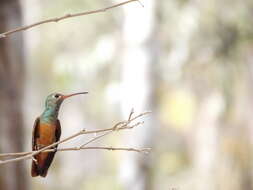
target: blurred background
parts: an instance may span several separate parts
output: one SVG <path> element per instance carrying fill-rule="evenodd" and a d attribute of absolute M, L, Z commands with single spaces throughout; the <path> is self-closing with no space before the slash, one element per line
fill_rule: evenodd
<path fill-rule="evenodd" d="M 141 0 L 144 9 L 137 1 L 107 12 L 64 20 L 58 23 L 51 23 L 36 27 L 24 32 L 19 32 L 0 40 L 0 152 L 18 152 L 31 150 L 32 127 L 35 118 L 42 113 L 46 96 L 53 92 L 69 93 L 83 91 L 89 91 L 88 95 L 69 99 L 62 105 L 59 116 L 62 127 L 62 139 L 84 128 L 90 130 L 107 128 L 127 118 L 133 107 L 136 114 L 151 109 L 153 114 L 144 117 L 145 124 L 139 128 L 110 135 L 94 144 L 119 147 L 152 147 L 151 153 L 147 155 L 130 152 L 91 150 L 72 152 L 58 152 L 46 178 L 32 178 L 30 174 L 31 160 L 1 165 L 0 174 L 0 189 L 12 190 L 41 189 L 53 190 L 57 188 L 62 190 L 73 189 L 79 190 L 90 189 L 137 190 L 184 190 L 211 190 L 215 189 L 248 190 L 253 189 L 252 157 L 253 149 L 252 113 L 253 99 L 253 0 L 222 0 L 179 0 L 175 1 L 159 0 Z M 0 0 L 0 32 L 36 22 L 44 19 L 106 7 L 123 1 L 121 0 L 43 0 Z M 59 146 L 68 147 L 75 146 L 92 137 L 87 135 Z"/>

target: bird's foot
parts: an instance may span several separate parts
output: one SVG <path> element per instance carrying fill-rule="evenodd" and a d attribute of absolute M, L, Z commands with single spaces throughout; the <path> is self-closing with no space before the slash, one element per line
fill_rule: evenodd
<path fill-rule="evenodd" d="M 33 156 L 32 159 L 37 165 L 38 163 L 37 158 L 36 160 Z"/>

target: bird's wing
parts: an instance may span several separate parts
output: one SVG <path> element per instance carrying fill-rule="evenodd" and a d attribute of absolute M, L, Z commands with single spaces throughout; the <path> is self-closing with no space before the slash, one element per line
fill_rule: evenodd
<path fill-rule="evenodd" d="M 59 141 L 61 134 L 61 127 L 60 122 L 57 118 L 56 127 L 56 132 L 55 133 L 56 141 Z"/>
<path fill-rule="evenodd" d="M 35 150 L 37 150 L 36 142 L 36 138 L 40 137 L 39 136 L 38 132 L 39 122 L 40 121 L 39 117 L 37 118 L 36 119 L 34 123 L 32 134 L 32 148 L 33 152 Z M 37 162 L 36 164 L 35 160 L 33 160 L 32 163 L 31 173 L 32 177 L 35 177 L 39 175 L 38 167 L 37 166 Z M 33 159 L 37 159 L 34 157 L 37 157 L 37 155 L 33 157 L 35 158 Z"/>
<path fill-rule="evenodd" d="M 33 152 L 35 150 L 37 150 L 36 143 L 36 138 L 38 138 L 39 137 L 38 130 L 40 120 L 38 116 L 38 119 L 37 117 L 34 123 L 32 135 L 32 148 Z"/>

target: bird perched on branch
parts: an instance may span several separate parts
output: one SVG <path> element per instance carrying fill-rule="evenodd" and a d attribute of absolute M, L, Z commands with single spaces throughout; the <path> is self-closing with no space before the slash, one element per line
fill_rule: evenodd
<path fill-rule="evenodd" d="M 59 93 L 55 93 L 51 94 L 47 97 L 45 105 L 45 109 L 41 116 L 36 119 L 34 124 L 32 136 L 32 151 L 36 151 L 60 140 L 61 132 L 61 127 L 60 122 L 58 119 L 58 113 L 61 105 L 64 100 L 70 97 L 81 94 L 86 94 L 89 92 L 79 92 L 81 93 L 76 93 L 68 95 L 64 95 Z M 31 173 L 32 177 L 41 176 L 46 177 L 48 169 L 53 161 L 54 156 L 56 152 L 57 145 L 54 147 L 55 151 L 53 152 L 42 152 L 38 154 L 33 157 Z"/>

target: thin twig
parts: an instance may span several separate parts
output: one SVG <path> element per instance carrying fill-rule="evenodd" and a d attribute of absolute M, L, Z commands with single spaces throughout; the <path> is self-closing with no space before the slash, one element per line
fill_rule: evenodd
<path fill-rule="evenodd" d="M 130 126 L 127 125 L 131 123 L 131 122 L 147 114 L 152 113 L 148 111 L 149 112 L 144 112 L 134 117 L 127 121 L 120 122 L 114 125 L 113 127 L 105 129 L 99 130 L 94 130 L 88 131 L 82 130 L 64 139 L 54 143 L 41 149 L 37 151 L 33 151 L 28 154 L 28 153 L 23 156 L 16 158 L 0 161 L 0 165 L 3 164 L 19 161 L 33 158 L 36 154 L 40 154 L 39 153 L 56 146 L 56 145 L 61 144 L 72 139 L 85 134 L 89 134 L 96 133 L 94 134 L 105 132 L 117 131 L 125 129 L 131 129 L 138 126 L 139 125 L 140 125 L 144 122 L 139 122 Z M 13 156 L 19 156 L 23 154 L 21 153 L 6 153 L 4 154 L 0 154 L 0 157 L 6 157 L 6 155 Z M 79 148 L 85 148 L 82 146 L 84 146 L 95 140 L 92 139 L 86 143 Z M 103 136 L 105 135 L 101 135 L 101 137 Z M 94 137 L 97 139 L 99 138 Z M 129 113 L 132 114 L 132 113 L 133 112 Z"/>
<path fill-rule="evenodd" d="M 92 139 L 85 143 L 80 146 L 80 148 L 82 148 L 91 143 L 109 134 L 113 132 L 114 131 L 109 131 L 101 135 L 93 137 Z"/>
<path fill-rule="evenodd" d="M 133 2 L 139 2 L 140 4 L 139 0 L 129 0 L 111 6 L 95 10 L 82 12 L 73 14 L 67 14 L 63 16 L 59 17 L 57 17 L 40 21 L 33 24 L 16 28 L 0 34 L 0 38 L 4 38 L 10 35 L 11 34 L 21 31 L 27 30 L 36 26 L 41 25 L 46 23 L 57 22 L 70 18 L 82 16 L 92 14 L 98 13 L 105 12 L 111 9 L 122 6 L 123 5 Z"/>
<path fill-rule="evenodd" d="M 115 147 L 97 146 L 91 146 L 87 147 L 79 147 L 63 148 L 59 148 L 58 147 L 57 152 L 70 151 L 87 150 L 93 149 L 97 149 L 112 150 L 112 151 L 117 150 L 128 151 L 132 151 L 142 153 L 150 153 L 148 152 L 152 149 L 150 148 L 143 148 L 139 149 L 135 148 L 129 148 Z M 19 156 L 23 156 L 28 155 L 36 151 L 30 151 L 32 152 L 27 152 L 11 153 L 1 154 L 1 157 L 6 157 Z M 42 152 L 53 152 L 56 150 L 54 149 L 47 149 Z"/>
<path fill-rule="evenodd" d="M 139 0 L 138 1 L 138 2 L 144 9 L 144 4 L 141 4 L 143 3 Z"/>
<path fill-rule="evenodd" d="M 114 147 L 107 147 L 103 146 L 103 147 L 98 146 L 94 146 L 92 147 L 82 147 L 66 148 L 59 149 L 56 151 L 76 151 L 80 150 L 95 149 L 101 149 L 114 151 L 117 150 L 128 151 L 132 151 L 141 153 L 145 153 L 146 154 L 150 152 L 151 148 L 143 148 L 139 149 L 135 148 L 130 148 Z M 51 153 L 52 152 L 55 150 L 50 150 Z M 49 152 L 50 151 L 46 150 L 47 151 Z"/>
<path fill-rule="evenodd" d="M 128 121 L 130 121 L 134 112 L 134 109 L 132 108 L 130 113 L 129 116 Z"/>

